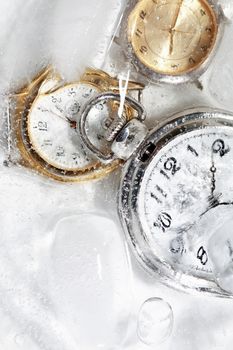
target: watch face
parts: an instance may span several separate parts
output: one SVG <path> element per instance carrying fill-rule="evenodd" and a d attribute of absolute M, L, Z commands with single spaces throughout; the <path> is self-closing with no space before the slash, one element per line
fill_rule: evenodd
<path fill-rule="evenodd" d="M 92 159 L 86 152 L 79 139 L 76 129 L 77 123 L 79 119 L 81 109 L 88 100 L 101 91 L 96 86 L 86 83 L 77 83 L 63 87 L 52 93 L 39 96 L 34 102 L 32 106 L 29 114 L 26 119 L 24 133 L 26 133 L 28 142 L 34 154 L 38 156 L 38 160 L 42 160 L 45 164 L 62 171 L 71 172 L 83 171 L 97 167 L 97 161 Z M 89 116 L 90 120 L 99 120 L 104 121 L 109 116 L 108 105 L 101 103 L 92 109 Z"/>
<path fill-rule="evenodd" d="M 196 120 L 192 125 L 188 123 L 184 126 L 178 127 L 174 122 L 174 129 L 156 144 L 155 140 L 158 136 L 158 131 L 151 135 L 148 141 L 149 147 L 152 151 L 150 156 L 145 152 L 146 158 L 137 155 L 137 162 L 129 164 L 123 183 L 123 194 L 121 198 L 123 210 L 123 219 L 126 223 L 133 245 L 138 253 L 150 269 L 155 263 L 154 270 L 164 271 L 164 275 L 169 274 L 173 276 L 177 275 L 180 281 L 182 275 L 210 281 L 214 281 L 213 264 L 210 257 L 209 246 L 209 240 L 219 227 L 223 224 L 222 219 L 233 212 L 233 186 L 232 182 L 233 170 L 231 159 L 233 152 L 233 133 L 232 116 L 231 125 L 227 125 L 216 118 L 214 122 L 207 126 L 205 121 Z M 189 280 L 189 287 L 198 287 L 193 284 Z M 131 182 L 127 188 L 127 181 Z"/>
<path fill-rule="evenodd" d="M 132 46 L 134 52 L 140 62 L 153 71 L 160 74 L 171 75 L 181 75 L 192 71 L 198 68 L 208 58 L 215 44 L 218 30 L 217 18 L 214 10 L 207 0 L 141 0 L 130 14 L 128 22 L 128 39 Z"/>

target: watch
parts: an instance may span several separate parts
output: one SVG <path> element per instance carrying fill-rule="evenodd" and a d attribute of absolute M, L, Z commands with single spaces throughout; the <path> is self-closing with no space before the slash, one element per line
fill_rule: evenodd
<path fill-rule="evenodd" d="M 228 293 L 221 289 L 216 281 L 209 249 L 209 240 L 214 232 L 218 218 L 224 216 L 224 211 L 233 208 L 232 162 L 233 142 L 233 114 L 228 112 L 205 108 L 191 109 L 175 115 L 157 124 L 153 130 L 149 131 L 143 122 L 145 115 L 143 107 L 134 100 L 127 98 L 125 102 L 137 110 L 137 117 L 126 123 L 117 134 L 112 144 L 112 151 L 115 158 L 129 159 L 123 168 L 118 195 L 118 207 L 120 219 L 128 241 L 139 262 L 151 275 L 160 276 L 162 281 L 171 286 L 186 290 L 199 291 L 228 297 Z M 97 101 L 116 100 L 120 99 L 119 95 L 111 94 L 102 94 L 92 100 L 83 112 L 79 124 L 79 132 L 85 145 L 99 160 L 105 161 L 92 146 L 84 130 L 84 126 L 90 111 Z"/>
<path fill-rule="evenodd" d="M 10 154 L 11 162 L 21 164 L 53 179 L 65 182 L 74 182 L 98 178 L 109 173 L 119 165 L 119 161 L 115 160 L 110 164 L 104 165 L 94 159 L 82 146 L 76 134 L 76 125 L 79 118 L 81 108 L 90 98 L 103 91 L 119 91 L 119 81 L 101 70 L 87 69 L 79 81 L 65 83 L 59 74 L 50 67 L 44 71 L 28 86 L 20 91 L 10 99 L 11 110 L 10 127 L 12 131 L 10 141 L 12 150 Z M 102 129 L 111 124 L 112 119 L 119 106 L 115 103 L 101 103 L 96 105 L 89 117 L 88 121 L 90 129 L 95 131 L 96 135 L 95 140 L 99 148 L 105 142 L 101 133 Z M 128 90 L 141 90 L 143 86 L 129 81 Z M 129 107 L 125 112 L 126 119 L 131 119 L 131 111 Z"/>
<path fill-rule="evenodd" d="M 126 55 L 139 72 L 148 78 L 148 80 L 156 82 L 179 83 L 196 80 L 207 68 L 216 51 L 220 39 L 223 31 L 223 13 L 221 7 L 216 1 L 210 0 L 130 0 L 126 9 L 122 24 L 121 35 L 121 40 Z"/>

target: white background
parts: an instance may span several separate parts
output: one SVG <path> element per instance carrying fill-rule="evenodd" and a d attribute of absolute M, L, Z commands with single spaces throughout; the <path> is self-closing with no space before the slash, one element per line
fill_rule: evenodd
<path fill-rule="evenodd" d="M 129 256 L 124 243 L 124 236 L 117 218 L 116 199 L 120 170 L 102 181 L 76 185 L 63 185 L 46 182 L 43 178 L 23 169 L 12 167 L 8 169 L 2 166 L 0 186 L 0 348 L 4 350 L 39 350 L 154 349 L 158 348 L 144 346 L 137 337 L 136 330 L 138 311 L 145 300 L 152 297 L 162 297 L 172 305 L 174 316 L 174 326 L 171 336 L 162 344 L 157 347 L 161 350 L 186 349 L 193 350 L 211 349 L 232 350 L 233 304 L 231 300 L 224 300 L 188 295 L 167 288 L 145 274 Z M 4 94 L 14 90 L 28 81 L 44 66 L 51 63 L 69 80 L 77 79 L 87 65 L 93 65 L 99 68 L 104 67 L 108 47 L 119 18 L 121 2 L 110 0 L 12 0 L 0 1 L 0 93 Z M 232 7 L 229 1 L 223 1 L 228 18 L 225 33 L 217 54 L 209 69 L 202 78 L 204 89 L 201 91 L 191 84 L 183 87 L 148 86 L 143 99 L 149 113 L 148 124 L 153 126 L 156 119 L 186 107 L 206 105 L 233 110 L 233 50 L 232 46 L 233 26 L 231 22 Z M 117 70 L 117 62 L 112 62 L 112 70 Z"/>

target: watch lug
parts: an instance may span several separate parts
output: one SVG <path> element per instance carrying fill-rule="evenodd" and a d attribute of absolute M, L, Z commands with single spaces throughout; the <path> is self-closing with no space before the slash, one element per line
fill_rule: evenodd
<path fill-rule="evenodd" d="M 41 95 L 49 94 L 53 92 L 59 88 L 63 84 L 63 80 L 61 76 L 57 73 L 54 74 L 52 71 L 49 76 L 43 81 L 38 91 L 38 94 Z"/>

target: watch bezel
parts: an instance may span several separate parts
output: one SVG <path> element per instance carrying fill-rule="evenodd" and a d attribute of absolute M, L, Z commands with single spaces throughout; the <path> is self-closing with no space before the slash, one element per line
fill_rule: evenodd
<path fill-rule="evenodd" d="M 118 200 L 118 209 L 120 218 L 125 234 L 126 238 L 134 253 L 138 261 L 144 268 L 147 272 L 155 277 L 159 276 L 162 282 L 176 289 L 181 289 L 184 291 L 202 292 L 218 296 L 231 297 L 231 295 L 220 288 L 214 280 L 192 275 L 185 274 L 180 271 L 175 271 L 172 266 L 156 257 L 149 244 L 149 240 L 144 231 L 140 220 L 138 204 L 138 196 L 142 182 L 143 176 L 151 160 L 159 150 L 182 132 L 184 134 L 192 130 L 202 129 L 208 126 L 214 126 L 221 125 L 233 127 L 233 114 L 222 110 L 206 108 L 194 108 L 174 115 L 163 122 L 153 129 L 134 155 L 128 161 L 124 167 L 121 179 Z M 143 157 L 149 145 L 154 145 L 154 148 L 146 160 Z"/>
<path fill-rule="evenodd" d="M 222 8 L 215 0 L 207 0 L 207 1 L 213 9 L 216 15 L 217 24 L 218 26 L 216 40 L 213 48 L 208 56 L 205 60 L 200 66 L 193 70 L 189 72 L 182 74 L 178 75 L 174 75 L 164 74 L 158 73 L 148 67 L 142 63 L 135 53 L 132 45 L 128 39 L 128 19 L 131 13 L 134 9 L 138 2 L 144 0 L 129 0 L 126 7 L 122 20 L 120 30 L 120 40 L 122 47 L 124 53 L 126 57 L 139 74 L 146 78 L 149 82 L 158 83 L 179 84 L 196 81 L 207 70 L 209 66 L 216 54 L 223 35 L 224 29 L 223 21 L 224 15 Z"/>
<path fill-rule="evenodd" d="M 35 96 L 30 96 L 30 91 L 24 96 L 19 95 L 15 102 L 15 108 L 16 112 L 13 116 L 13 132 L 16 138 L 17 147 L 23 160 L 19 162 L 25 166 L 33 169 L 37 172 L 49 178 L 62 182 L 78 182 L 98 179 L 107 175 L 118 167 L 121 161 L 116 160 L 109 164 L 102 164 L 97 161 L 92 165 L 84 169 L 68 170 L 60 169 L 44 160 L 33 148 L 30 139 L 28 131 L 28 118 L 36 101 L 44 96 L 49 95 L 52 93 L 59 91 L 78 84 L 84 84 L 93 86 L 101 92 L 102 88 L 95 84 L 86 80 L 79 80 L 60 86 L 56 89 L 47 93 L 41 92 L 39 87 L 38 92 Z M 42 83 L 45 84 L 46 80 Z"/>

